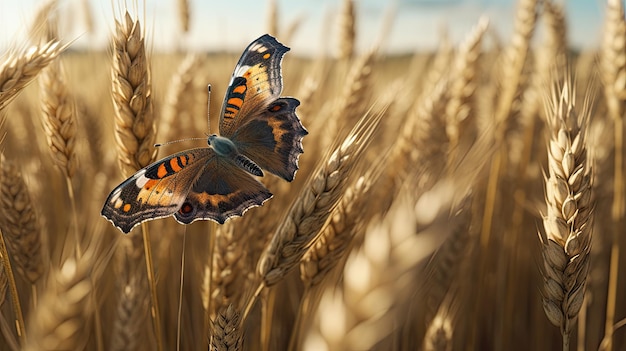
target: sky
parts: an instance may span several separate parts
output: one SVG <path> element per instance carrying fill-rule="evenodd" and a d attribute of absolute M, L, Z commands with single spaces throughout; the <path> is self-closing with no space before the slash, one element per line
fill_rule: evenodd
<path fill-rule="evenodd" d="M 114 14 L 119 14 L 124 3 L 142 20 L 148 40 L 154 51 L 165 51 L 177 49 L 211 51 L 229 51 L 238 52 L 254 39 L 267 31 L 266 23 L 269 0 L 239 0 L 235 1 L 189 0 L 191 8 L 191 30 L 185 34 L 181 32 L 177 13 L 176 0 L 59 0 L 61 13 L 63 38 L 68 41 L 75 40 L 73 48 L 107 49 L 113 27 Z M 503 41 L 509 38 L 513 25 L 516 0 L 355 0 L 357 15 L 357 50 L 364 50 L 372 46 L 386 26 L 385 18 L 393 18 L 382 48 L 391 53 L 431 50 L 437 47 L 445 29 L 453 43 L 459 43 L 484 14 L 489 20 L 491 27 Z M 337 28 L 336 15 L 339 11 L 341 0 L 276 0 L 279 13 L 279 41 L 281 32 L 297 22 L 297 28 L 288 44 L 296 54 L 313 55 L 320 50 L 332 50 L 337 44 L 333 42 Z M 605 5 L 603 0 L 565 0 L 568 23 L 568 38 L 571 45 L 577 48 L 598 48 Z M 11 43 L 23 43 L 32 16 L 42 0 L 0 0 L 0 52 L 4 52 Z M 94 20 L 94 29 L 91 33 L 87 32 L 81 11 L 81 2 L 87 2 Z"/>

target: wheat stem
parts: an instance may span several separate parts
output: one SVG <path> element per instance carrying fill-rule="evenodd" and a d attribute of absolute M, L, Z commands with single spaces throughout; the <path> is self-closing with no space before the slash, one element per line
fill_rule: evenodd
<path fill-rule="evenodd" d="M 608 341 L 607 350 L 613 350 L 612 340 L 617 302 L 618 276 L 620 256 L 620 238 L 622 234 L 624 207 L 624 171 L 623 167 L 624 147 L 623 135 L 624 101 L 626 97 L 626 83 L 624 79 L 626 72 L 626 22 L 624 18 L 624 10 L 622 1 L 616 0 L 609 0 L 607 4 L 606 22 L 603 39 L 602 52 L 602 75 L 605 87 L 605 93 L 608 111 L 614 124 L 614 164 L 613 187 L 613 200 L 611 208 L 611 218 L 613 223 L 612 242 L 610 255 L 609 278 L 607 296 L 604 339 Z"/>
<path fill-rule="evenodd" d="M 154 274 L 154 269 L 150 237 L 147 224 L 144 221 L 141 226 L 143 237 L 143 241 L 147 274 L 148 282 L 150 287 L 151 305 L 151 313 L 157 344 L 157 350 L 161 351 L 163 348 L 162 344 L 161 323 L 158 300 L 156 281 Z"/>
<path fill-rule="evenodd" d="M 7 276 L 15 317 L 15 325 L 17 334 L 23 345 L 26 339 L 25 326 L 19 296 L 15 279 L 9 258 L 7 250 L 4 236 L 0 228 L 0 258 L 4 267 L 4 271 Z"/>

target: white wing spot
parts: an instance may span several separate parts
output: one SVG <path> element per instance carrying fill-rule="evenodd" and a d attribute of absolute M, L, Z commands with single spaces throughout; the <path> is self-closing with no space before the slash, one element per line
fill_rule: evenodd
<path fill-rule="evenodd" d="M 258 43 L 254 45 L 250 48 L 251 51 L 255 51 L 259 53 L 263 53 L 263 52 L 267 51 L 267 47 L 266 47 L 259 43 Z"/>
<path fill-rule="evenodd" d="M 112 203 L 118 200 L 120 196 L 121 192 L 121 188 L 117 188 L 111 195 L 110 202 Z"/>
<path fill-rule="evenodd" d="M 229 85 L 232 84 L 233 81 L 235 77 L 242 77 L 249 68 L 250 70 L 250 66 L 246 65 L 242 65 L 244 66 L 237 67 L 234 72 L 232 77 L 229 83 Z"/>
<path fill-rule="evenodd" d="M 141 170 L 136 176 L 137 176 L 135 183 L 138 188 L 143 188 L 144 186 L 149 180 L 144 174 L 145 174 L 145 170 Z"/>

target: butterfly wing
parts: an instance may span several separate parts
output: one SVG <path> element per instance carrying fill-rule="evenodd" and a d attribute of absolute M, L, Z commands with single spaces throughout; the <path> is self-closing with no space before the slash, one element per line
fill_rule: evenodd
<path fill-rule="evenodd" d="M 239 126 L 245 124 L 247 117 L 258 114 L 257 111 L 265 109 L 274 99 L 278 98 L 282 90 L 281 62 L 284 55 L 290 49 L 280 43 L 273 37 L 266 34 L 252 42 L 244 51 L 235 68 L 225 96 L 220 117 L 219 129 L 222 136 L 230 137 Z"/>
<path fill-rule="evenodd" d="M 222 224 L 229 218 L 242 215 L 247 210 L 252 207 L 261 205 L 273 195 L 264 186 L 245 171 L 237 166 L 233 161 L 227 158 L 217 156 L 207 165 L 189 191 L 181 207 L 175 214 L 176 220 L 185 225 L 200 219 L 205 220 L 210 219 Z"/>
<path fill-rule="evenodd" d="M 184 151 L 167 157 L 154 163 L 139 171 L 115 188 L 108 197 L 101 212 L 101 214 L 123 232 L 127 233 L 137 225 L 145 221 L 169 216 L 178 211 L 183 204 L 194 182 L 212 159 L 217 157 L 214 151 L 209 148 L 198 148 Z"/>
<path fill-rule="evenodd" d="M 231 138 L 240 152 L 252 160 L 262 168 L 283 178 L 288 181 L 292 181 L 298 168 L 298 157 L 303 152 L 301 140 L 308 133 L 301 123 L 294 110 L 301 103 L 295 98 L 282 97 L 277 99 L 266 108 L 263 112 L 252 117 L 233 134 Z"/>

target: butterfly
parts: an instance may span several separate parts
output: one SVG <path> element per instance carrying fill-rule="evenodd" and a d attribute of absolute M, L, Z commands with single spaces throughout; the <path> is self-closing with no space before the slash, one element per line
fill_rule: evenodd
<path fill-rule="evenodd" d="M 140 170 L 115 188 L 106 199 L 101 214 L 123 232 L 128 233 L 132 228 L 145 221 L 171 216 L 184 225 L 197 220 L 212 220 L 222 224 L 231 217 L 242 216 L 247 209 L 261 205 L 274 195 L 253 176 L 262 177 L 264 169 L 291 182 L 298 169 L 298 157 L 303 153 L 302 140 L 308 133 L 301 123 L 295 111 L 301 102 L 293 97 L 280 97 L 282 90 L 281 62 L 284 55 L 289 49 L 271 36 L 266 34 L 253 41 L 244 51 L 235 68 L 229 83 L 220 114 L 219 133 L 208 136 L 208 147 L 190 149 L 166 157 Z"/>

